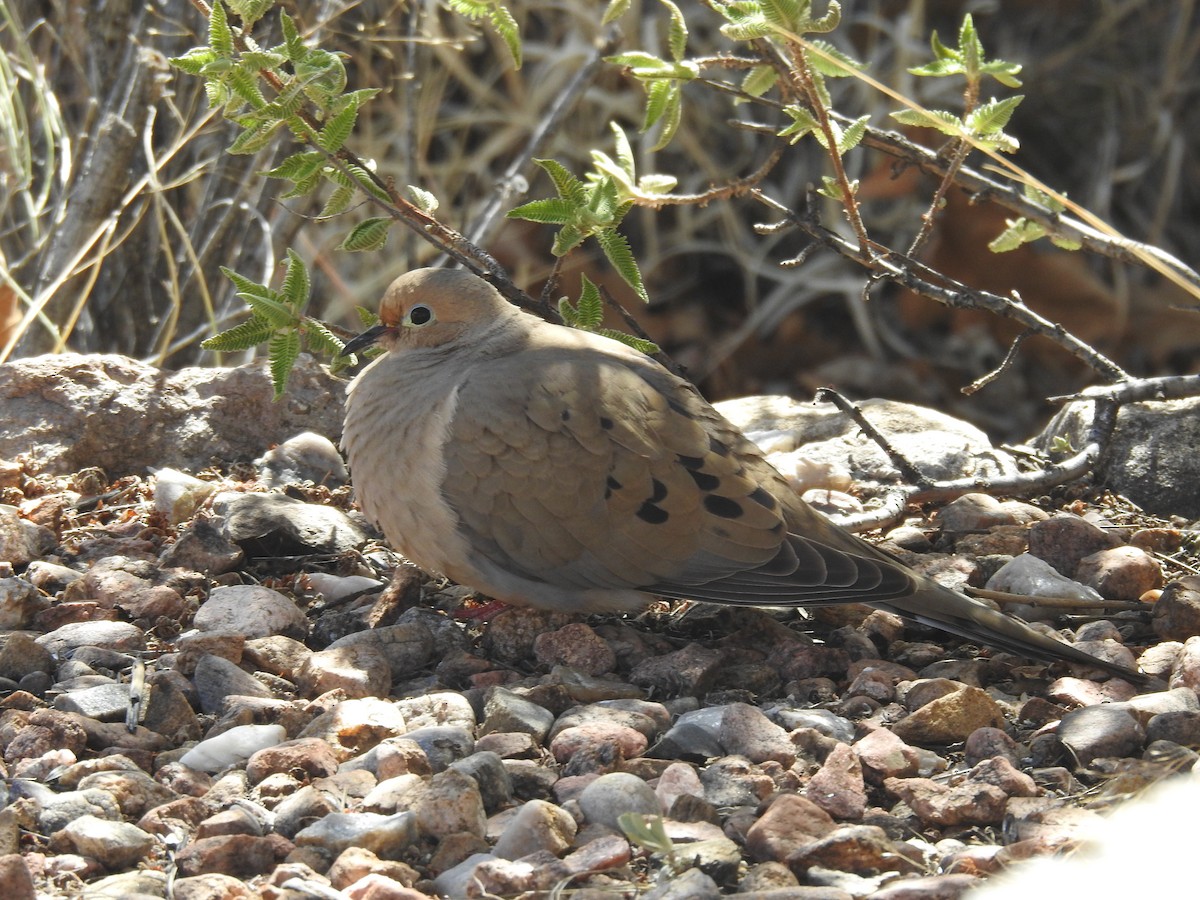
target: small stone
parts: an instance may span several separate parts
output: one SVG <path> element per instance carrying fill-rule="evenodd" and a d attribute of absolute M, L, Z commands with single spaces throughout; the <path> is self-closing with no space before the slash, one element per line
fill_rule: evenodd
<path fill-rule="evenodd" d="M 832 816 L 839 819 L 850 820 L 860 820 L 866 808 L 867 799 L 861 760 L 848 744 L 838 743 L 826 758 L 820 769 L 810 778 L 803 795 L 815 803 Z"/>
<path fill-rule="evenodd" d="M 295 842 L 298 847 L 319 847 L 334 855 L 340 854 L 351 847 L 363 847 L 383 859 L 400 859 L 419 835 L 415 815 L 409 811 L 388 815 L 360 811 L 352 813 L 331 813 L 296 834 Z"/>
<path fill-rule="evenodd" d="M 741 703 L 735 703 L 727 706 L 722 717 L 718 735 L 718 739 L 726 754 L 744 756 L 752 762 L 758 763 L 772 760 L 786 767 L 792 766 L 796 759 L 796 750 L 784 729 L 770 721 L 764 713 L 756 707 Z"/>
<path fill-rule="evenodd" d="M 982 727 L 1000 727 L 1004 725 L 1004 715 L 998 704 L 984 690 L 964 685 L 957 690 L 930 701 L 894 724 L 893 733 L 905 743 L 944 745 L 964 741 L 975 730 Z"/>
<path fill-rule="evenodd" d="M 1080 560 L 1096 552 L 1122 545 L 1121 538 L 1078 516 L 1061 513 L 1034 524 L 1029 531 L 1029 553 L 1046 562 L 1067 578 L 1074 578 Z"/>
<path fill-rule="evenodd" d="M 920 758 L 916 750 L 908 745 L 891 731 L 883 728 L 874 728 L 852 745 L 852 749 L 862 762 L 865 774 L 876 783 L 881 783 L 888 777 L 904 777 L 914 775 L 920 770 Z"/>
<path fill-rule="evenodd" d="M 297 686 L 304 697 L 315 697 L 336 690 L 354 698 L 386 696 L 392 685 L 392 671 L 383 649 L 377 641 L 360 641 L 315 652 L 305 658 L 297 674 Z"/>
<path fill-rule="evenodd" d="M 1155 559 L 1143 550 L 1132 546 L 1121 546 L 1099 551 L 1080 560 L 1076 573 L 1077 580 L 1094 588 L 1106 599 L 1127 600 L 1136 600 L 1149 590 L 1163 586 L 1163 576 L 1161 567 Z"/>
<path fill-rule="evenodd" d="M 489 691 L 484 710 L 484 719 L 480 727 L 480 734 L 489 734 L 495 732 L 524 732 L 530 734 L 539 742 L 545 739 L 554 722 L 554 715 L 548 710 L 517 695 L 506 689 L 497 687 Z"/>
<path fill-rule="evenodd" d="M 610 645 L 587 625 L 582 623 L 570 623 L 557 630 L 541 633 L 534 639 L 533 652 L 538 662 L 548 667 L 563 665 L 590 675 L 600 675 L 613 671 L 616 665 L 616 657 Z"/>
<path fill-rule="evenodd" d="M 496 842 L 493 852 L 498 857 L 515 860 L 540 850 L 548 851 L 557 856 L 569 847 L 574 839 L 577 831 L 575 821 L 562 808 L 541 800 L 530 800 L 523 805 L 509 822 Z"/>
<path fill-rule="evenodd" d="M 1070 751 L 1079 766 L 1086 766 L 1095 759 L 1103 757 L 1124 757 L 1138 753 L 1145 743 L 1145 731 L 1136 718 L 1126 711 L 1108 706 L 1090 706 L 1072 710 L 1063 716 L 1056 733 L 1058 740 Z"/>
<path fill-rule="evenodd" d="M 1156 634 L 1162 639 L 1184 641 L 1195 635 L 1200 635 L 1200 575 L 1188 575 L 1173 581 L 1166 585 L 1160 597 L 1153 607 L 1153 627 Z"/>
<path fill-rule="evenodd" d="M 826 811 L 809 799 L 797 795 L 783 794 L 776 798 L 752 826 L 746 836 L 746 852 L 751 859 L 762 862 L 771 861 L 786 862 L 793 853 L 833 832 L 838 827 Z"/>
<path fill-rule="evenodd" d="M 968 824 L 973 825 L 995 825 L 1003 819 L 1008 798 L 1004 791 L 994 785 L 968 781 L 952 786 L 943 785 L 926 778 L 888 778 L 883 782 L 886 789 L 907 804 L 926 826 L 944 827 Z"/>
<path fill-rule="evenodd" d="M 95 860 L 110 871 L 132 867 L 147 856 L 156 844 L 154 837 L 136 826 L 125 822 L 111 821 L 86 814 L 75 819 L 53 835 L 53 845 L 57 850 L 77 853 Z"/>
<path fill-rule="evenodd" d="M 207 599 L 194 614 L 194 626 L 201 631 L 230 632 L 241 634 L 248 640 L 278 634 L 300 639 L 306 636 L 308 629 L 307 617 L 294 601 L 281 593 L 259 585 L 232 585 L 213 588 Z"/>
<path fill-rule="evenodd" d="M 621 814 L 629 812 L 647 815 L 662 815 L 662 811 L 652 789 L 641 779 L 633 775 L 618 772 L 599 776 L 585 788 L 579 797 L 579 806 L 587 822 L 603 826 L 619 832 L 617 820 Z"/>

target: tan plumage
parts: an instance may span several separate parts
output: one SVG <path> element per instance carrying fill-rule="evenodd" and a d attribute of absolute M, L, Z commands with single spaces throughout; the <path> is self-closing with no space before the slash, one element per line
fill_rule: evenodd
<path fill-rule="evenodd" d="M 350 343 L 348 353 L 378 341 L 388 351 L 364 370 L 349 389 L 343 439 L 360 505 L 398 551 L 417 564 L 510 603 L 573 611 L 630 610 L 644 606 L 652 594 L 738 605 L 813 605 L 862 601 L 980 642 L 1029 656 L 1091 664 L 1135 680 L 1137 673 L 1093 657 L 932 581 L 823 518 L 800 500 L 754 445 L 686 383 L 649 358 L 606 338 L 544 322 L 511 306 L 491 285 L 465 271 L 421 269 L 399 277 L 382 298 L 381 324 Z"/>

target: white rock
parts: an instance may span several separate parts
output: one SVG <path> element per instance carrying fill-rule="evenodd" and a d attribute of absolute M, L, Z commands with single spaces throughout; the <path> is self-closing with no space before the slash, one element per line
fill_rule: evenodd
<path fill-rule="evenodd" d="M 236 726 L 216 736 L 200 742 L 189 750 L 179 761 L 190 768 L 210 772 L 216 772 L 236 763 L 242 762 L 259 750 L 279 744 L 286 739 L 286 729 L 278 724 Z"/>

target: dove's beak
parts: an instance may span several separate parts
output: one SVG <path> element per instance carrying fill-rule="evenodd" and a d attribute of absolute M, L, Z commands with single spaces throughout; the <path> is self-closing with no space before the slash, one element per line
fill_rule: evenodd
<path fill-rule="evenodd" d="M 342 357 L 361 352 L 373 345 L 391 328 L 381 323 L 365 331 L 352 339 L 345 345 L 340 354 Z"/>

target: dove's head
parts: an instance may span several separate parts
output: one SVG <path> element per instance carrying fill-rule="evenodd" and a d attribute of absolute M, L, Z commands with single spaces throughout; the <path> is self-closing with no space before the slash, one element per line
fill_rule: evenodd
<path fill-rule="evenodd" d="M 389 351 L 407 348 L 434 347 L 461 339 L 470 332 L 486 330 L 517 313 L 517 309 L 505 300 L 495 288 L 477 276 L 464 270 L 422 268 L 408 272 L 393 281 L 382 298 L 379 311 L 380 323 L 351 340 L 342 351 L 343 355 L 362 351 L 376 342 Z"/>

